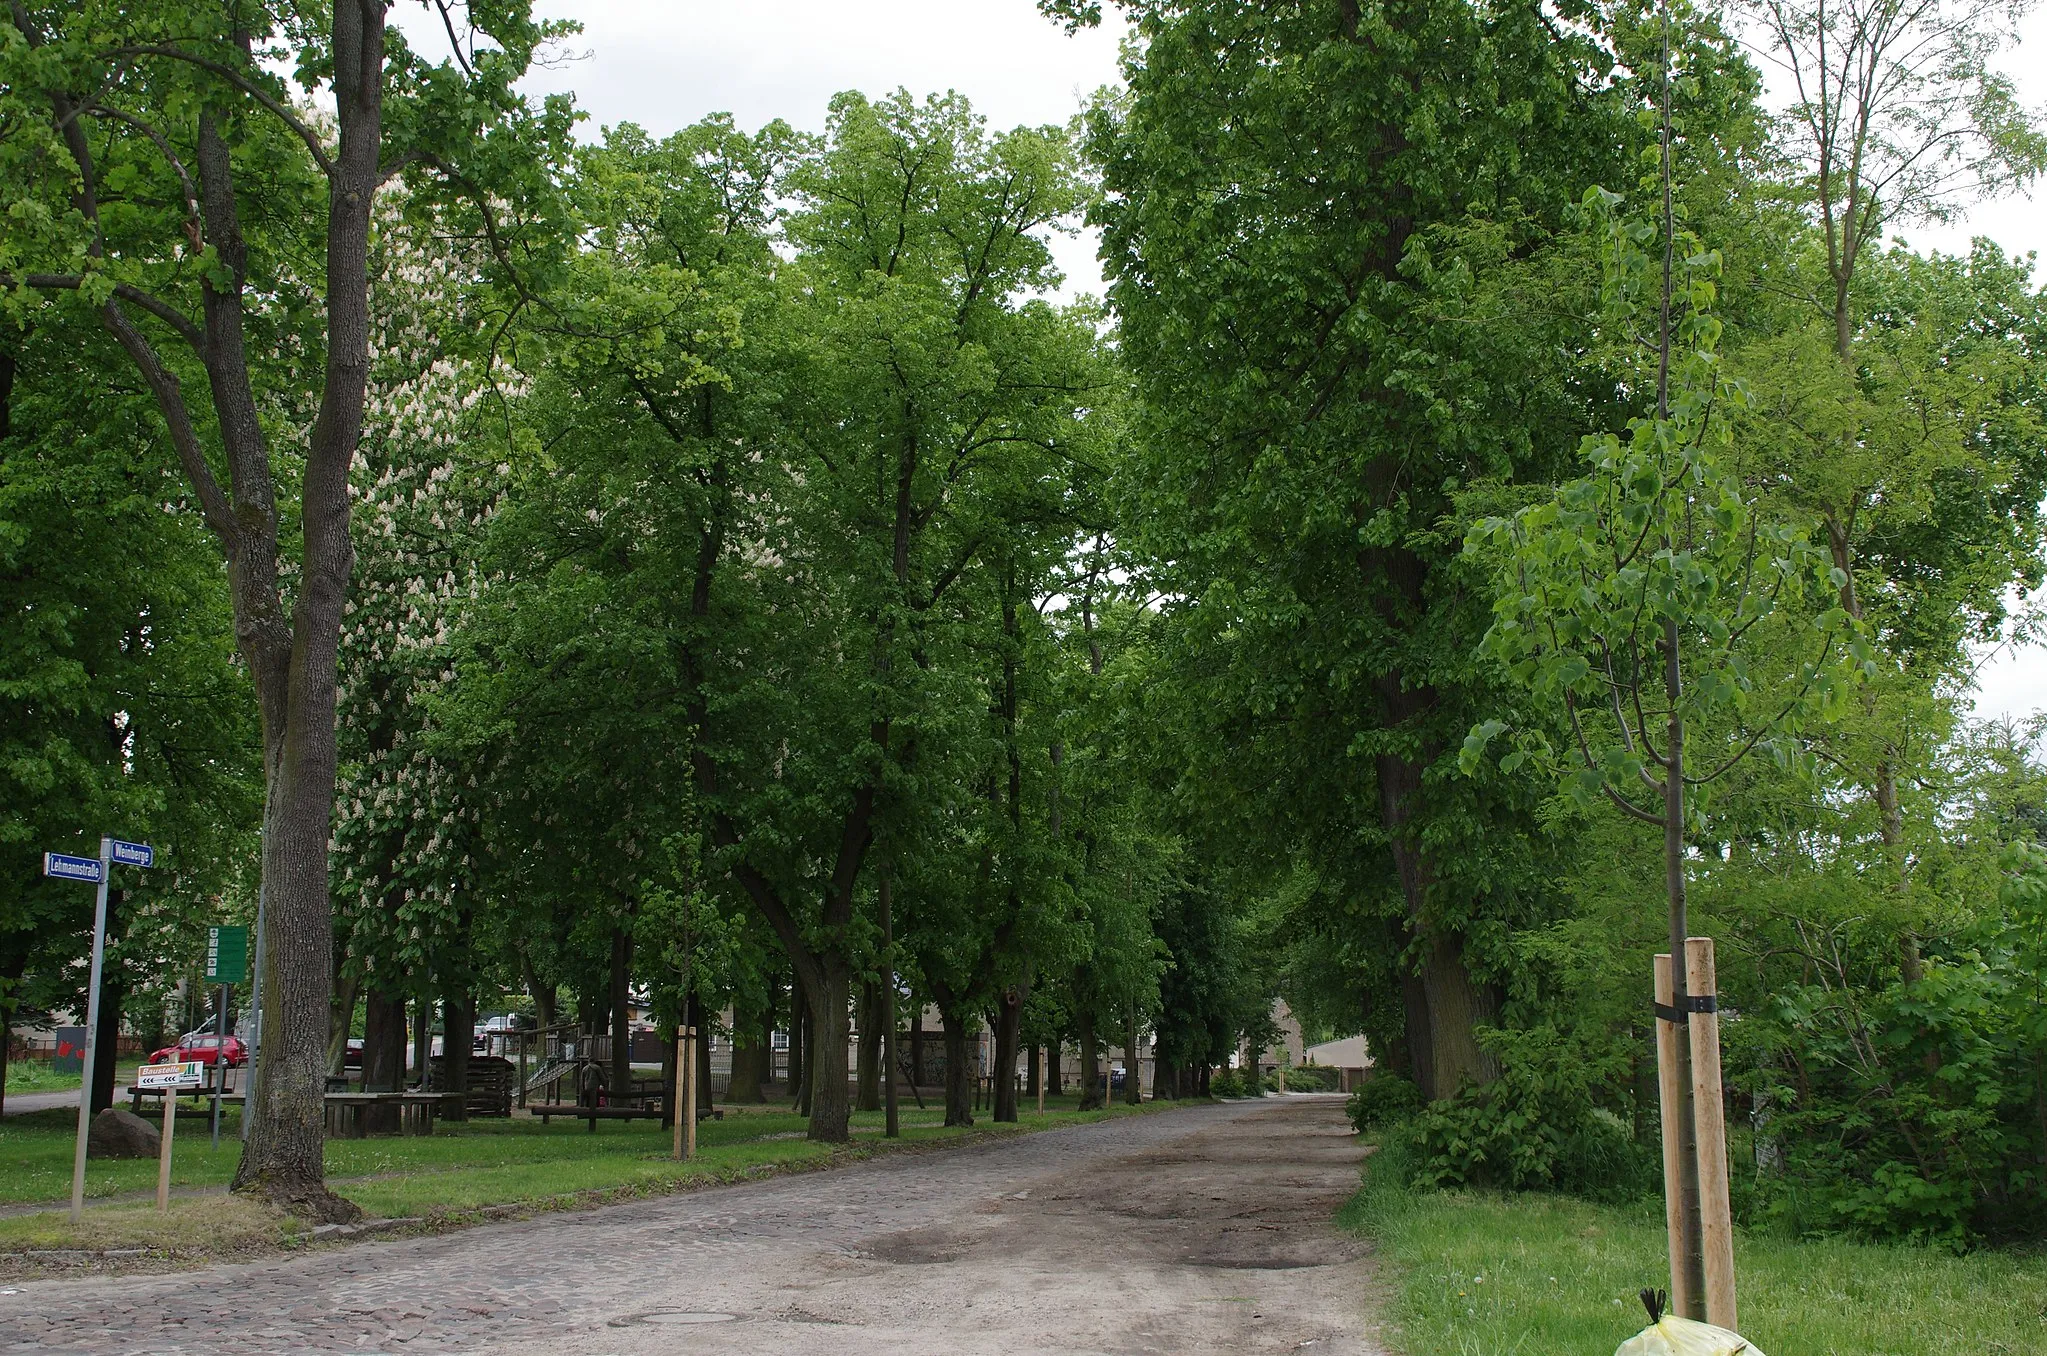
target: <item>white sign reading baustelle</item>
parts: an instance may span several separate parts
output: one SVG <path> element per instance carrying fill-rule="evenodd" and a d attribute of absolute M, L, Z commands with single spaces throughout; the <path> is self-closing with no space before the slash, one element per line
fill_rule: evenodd
<path fill-rule="evenodd" d="M 200 1061 L 140 1066 L 138 1070 L 136 1085 L 137 1089 L 170 1089 L 201 1086 L 204 1066 Z"/>

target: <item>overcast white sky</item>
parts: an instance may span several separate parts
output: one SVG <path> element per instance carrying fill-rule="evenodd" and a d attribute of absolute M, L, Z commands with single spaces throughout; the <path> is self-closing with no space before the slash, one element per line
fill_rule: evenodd
<path fill-rule="evenodd" d="M 1094 88 L 1117 80 L 1118 31 L 1085 31 L 1071 38 L 1039 15 L 1031 0 L 539 0 L 543 15 L 580 19 L 585 32 L 570 48 L 587 56 L 536 74 L 529 86 L 537 93 L 572 89 L 596 128 L 629 120 L 661 135 L 715 112 L 730 112 L 748 129 L 779 117 L 798 127 L 820 131 L 830 95 L 849 88 L 877 95 L 903 86 L 919 96 L 948 89 L 961 91 L 995 126 L 1063 122 L 1079 111 Z M 2047 196 L 1979 205 L 1960 226 L 1907 233 L 1920 248 L 1964 249 L 1971 234 L 1986 234 L 2012 251 L 2047 253 Z M 1978 711 L 1984 715 L 2022 715 L 2047 705 L 2047 647 L 1993 655 L 1981 669 Z M 2025 24 L 2023 45 L 2005 60 L 2030 107 L 2047 105 L 2047 11 Z M 1066 242 L 1059 255 L 1074 287 L 1100 289 L 1089 241 Z M 401 5 L 394 14 L 423 47 L 434 42 L 421 10 Z"/>

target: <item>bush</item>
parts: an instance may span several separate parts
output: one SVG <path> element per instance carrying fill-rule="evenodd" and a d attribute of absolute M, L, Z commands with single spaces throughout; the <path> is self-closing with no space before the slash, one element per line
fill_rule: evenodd
<path fill-rule="evenodd" d="M 1247 1095 L 1246 1081 L 1234 1071 L 1225 1071 L 1212 1075 L 1210 1082 L 1210 1095 L 1220 1098 L 1239 1098 Z"/>
<path fill-rule="evenodd" d="M 1358 1134 L 1402 1124 L 1423 1107 L 1421 1091 L 1413 1081 L 1389 1070 L 1379 1070 L 1371 1074 L 1349 1097 L 1345 1110 Z"/>
<path fill-rule="evenodd" d="M 2034 1242 L 2047 1238 L 2047 1168 L 2047 925 L 2047 850 L 2022 845 L 2007 850 L 1999 912 L 1979 921 L 1972 930 L 1928 945 L 1922 977 L 1910 985 L 1879 970 L 1874 982 L 1844 963 L 1808 965 L 1809 983 L 1780 985 L 1751 1019 L 1722 1029 L 1735 1051 L 1735 1079 L 1754 1105 L 1755 1161 L 1767 1165 L 1748 1204 L 1798 1233 L 1832 1232 L 1964 1249 L 1981 1242 Z"/>
<path fill-rule="evenodd" d="M 1296 1092 L 1333 1091 L 1338 1087 L 1339 1075 L 1337 1069 L 1316 1065 L 1290 1066 L 1286 1071 L 1286 1090 Z M 1278 1070 L 1265 1078 L 1265 1087 L 1274 1092 L 1279 1091 Z"/>
<path fill-rule="evenodd" d="M 1658 1155 L 1649 1147 L 1636 1144 L 1619 1118 L 1593 1106 L 1580 1088 L 1565 1080 L 1548 1079 L 1526 1067 L 1511 1067 L 1494 1083 L 1427 1106 L 1408 1122 L 1403 1135 L 1416 1186 L 1480 1186 L 1559 1190 L 1607 1201 L 1630 1200 L 1654 1190 L 1660 1169 Z"/>

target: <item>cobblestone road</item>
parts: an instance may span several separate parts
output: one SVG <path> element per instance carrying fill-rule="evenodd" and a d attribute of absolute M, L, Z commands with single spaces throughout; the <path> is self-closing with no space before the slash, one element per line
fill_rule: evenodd
<path fill-rule="evenodd" d="M 841 1169 L 420 1238 L 332 1246 L 286 1260 L 167 1275 L 10 1282 L 0 1298 L 0 1352 L 179 1353 L 485 1352 L 617 1356 L 675 1352 L 828 1354 L 1309 1352 L 1309 1356 L 1366 1356 L 1377 1351 L 1368 1317 L 1369 1261 L 1328 1220 L 1355 1185 L 1359 1154 L 1336 1099 L 1296 1099 L 1195 1107 L 937 1153 L 900 1155 Z"/>

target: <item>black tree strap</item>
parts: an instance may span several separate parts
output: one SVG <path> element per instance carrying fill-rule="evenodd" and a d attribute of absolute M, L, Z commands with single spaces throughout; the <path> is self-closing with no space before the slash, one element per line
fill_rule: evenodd
<path fill-rule="evenodd" d="M 1657 1019 L 1680 1025 L 1687 1024 L 1689 1013 L 1717 1013 L 1717 994 L 1686 995 L 1682 1007 L 1656 1003 L 1652 1005 Z"/>

